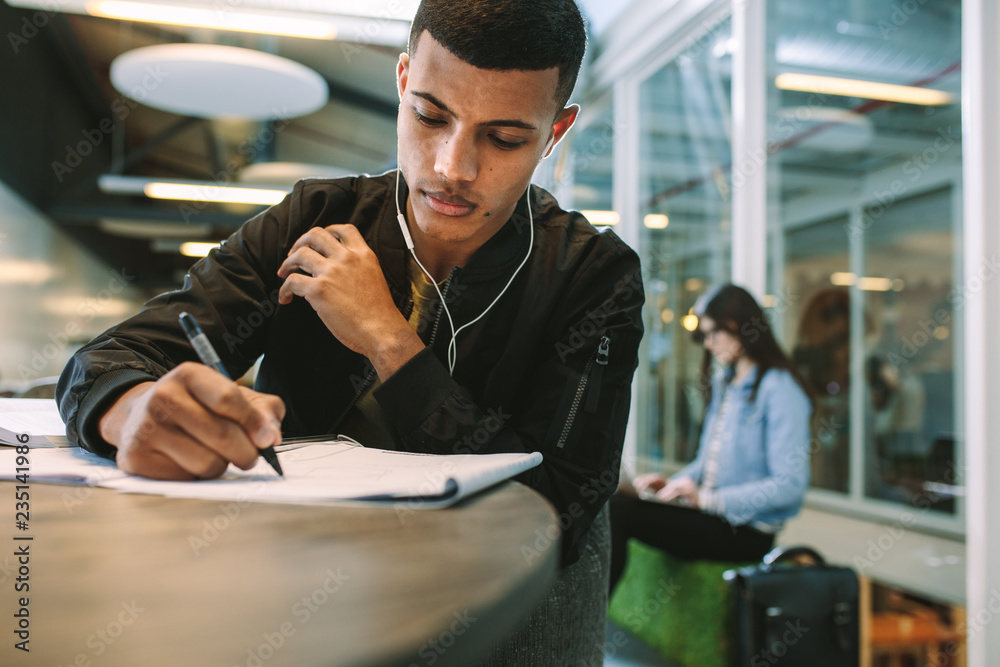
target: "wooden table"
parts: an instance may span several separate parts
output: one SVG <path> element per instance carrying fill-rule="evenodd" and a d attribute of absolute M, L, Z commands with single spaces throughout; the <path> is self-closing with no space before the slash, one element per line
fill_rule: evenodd
<path fill-rule="evenodd" d="M 326 507 L 188 500 L 118 494 L 105 489 L 31 484 L 29 531 L 15 529 L 14 484 L 0 483 L 0 598 L 0 665 L 75 665 L 269 667 L 273 665 L 473 665 L 491 643 L 502 638 L 546 591 L 556 575 L 558 543 L 527 559 L 521 545 L 536 549 L 540 534 L 557 530 L 555 513 L 539 494 L 515 482 L 508 482 L 449 509 L 412 511 L 407 508 Z M 14 649 L 20 595 L 29 596 L 30 654 Z M 14 551 L 29 544 L 29 593 L 15 593 L 19 566 Z M 33 535 L 31 542 L 12 538 Z"/>

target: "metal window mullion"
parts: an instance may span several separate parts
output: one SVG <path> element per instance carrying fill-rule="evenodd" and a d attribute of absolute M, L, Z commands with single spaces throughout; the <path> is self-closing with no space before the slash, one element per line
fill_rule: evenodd
<path fill-rule="evenodd" d="M 865 294 L 858 286 L 858 281 L 865 273 L 865 240 L 862 205 L 852 206 L 849 228 L 860 232 L 849 234 L 849 271 L 858 278 L 850 289 L 850 388 L 849 401 L 850 407 L 849 430 L 850 435 L 849 454 L 849 473 L 848 496 L 855 501 L 862 501 L 865 495 L 865 410 L 866 404 L 865 351 Z"/>
<path fill-rule="evenodd" d="M 967 507 L 966 512 L 967 560 L 968 664 L 972 667 L 990 666 L 1000 654 L 1000 635 L 988 621 L 996 621 L 993 598 L 1000 594 L 1000 484 L 995 483 L 1000 469 L 1000 449 L 995 445 L 1000 426 L 1000 351 L 995 333 L 1000 329 L 1000 277 L 993 275 L 988 281 L 978 276 L 988 260 L 995 262 L 1000 254 L 1000 187 L 1000 128 L 996 120 L 1000 113 L 1000 48 L 995 37 L 1000 28 L 1000 9 L 995 0 L 969 0 L 963 2 L 962 65 L 962 85 L 964 201 L 964 281 L 957 289 L 970 291 L 963 302 L 965 322 L 964 357 L 971 361 L 964 370 L 964 405 Z"/>
<path fill-rule="evenodd" d="M 735 45 L 733 54 L 732 95 L 733 140 L 732 153 L 733 204 L 732 219 L 732 279 L 760 299 L 766 292 L 767 238 L 767 157 L 766 146 L 767 70 L 766 0 L 733 0 L 733 36 Z"/>
<path fill-rule="evenodd" d="M 614 210 L 620 214 L 620 223 L 617 232 L 625 242 L 642 256 L 640 213 L 640 145 L 639 90 L 640 80 L 636 78 L 626 78 L 617 82 L 613 89 L 615 139 L 613 145 L 613 178 L 612 201 Z M 624 439 L 622 468 L 633 474 L 638 455 L 639 412 L 648 424 L 651 410 L 659 407 L 649 405 L 650 398 L 646 380 L 649 376 L 648 359 L 648 341 L 645 335 L 639 349 L 640 365 L 632 380 L 632 406 L 645 405 L 645 410 L 630 410 Z"/>

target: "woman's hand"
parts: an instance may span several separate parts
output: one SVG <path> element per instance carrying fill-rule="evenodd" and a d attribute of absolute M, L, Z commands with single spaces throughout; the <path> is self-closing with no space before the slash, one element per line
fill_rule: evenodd
<path fill-rule="evenodd" d="M 668 481 L 657 493 L 657 498 L 665 502 L 669 502 L 681 498 L 685 499 L 692 507 L 699 508 L 699 494 L 700 488 L 691 478 L 685 477 L 681 477 Z"/>
<path fill-rule="evenodd" d="M 637 476 L 633 481 L 633 485 L 637 493 L 642 496 L 647 493 L 654 494 L 659 491 L 667 484 L 667 480 L 662 474 L 656 473 L 648 473 Z"/>

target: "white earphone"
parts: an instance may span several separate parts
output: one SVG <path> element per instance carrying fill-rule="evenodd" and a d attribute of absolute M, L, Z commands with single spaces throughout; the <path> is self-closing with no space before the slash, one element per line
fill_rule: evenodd
<path fill-rule="evenodd" d="M 456 340 L 457 334 L 482 318 L 499 300 L 510 286 L 529 258 L 533 245 L 534 230 L 533 225 L 533 217 L 530 199 L 530 185 L 526 194 L 530 235 L 528 252 L 503 289 L 479 316 L 462 326 L 456 331 L 453 320 L 444 298 L 434 278 L 421 263 L 414 250 L 414 245 L 399 203 L 399 187 L 400 171 L 397 167 L 395 194 L 394 198 L 397 210 L 397 219 L 407 247 L 419 267 L 434 287 L 439 297 L 444 312 L 447 317 L 452 334 L 448 349 L 448 355 L 449 373 L 452 374 L 457 360 L 457 349 Z"/>

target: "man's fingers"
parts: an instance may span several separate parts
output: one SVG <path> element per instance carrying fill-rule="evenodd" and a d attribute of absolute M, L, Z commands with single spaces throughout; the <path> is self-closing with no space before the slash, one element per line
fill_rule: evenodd
<path fill-rule="evenodd" d="M 279 277 L 287 277 L 300 269 L 313 276 L 320 274 L 327 265 L 329 261 L 329 255 L 322 255 L 311 247 L 302 247 L 290 253 L 280 266 L 278 272 Z"/>
<path fill-rule="evenodd" d="M 213 452 L 221 459 L 232 462 L 242 469 L 249 469 L 256 463 L 259 451 L 242 425 L 227 418 L 220 418 L 190 397 L 184 397 L 189 404 L 184 411 L 185 419 L 178 424 L 179 429 L 189 436 L 192 441 Z"/>
<path fill-rule="evenodd" d="M 133 447 L 119 450 L 116 461 L 121 469 L 129 473 L 157 479 L 207 479 L 220 476 L 228 466 L 228 462 L 215 452 L 194 441 L 188 434 L 178 429 L 170 428 L 162 428 L 157 431 L 155 445 L 150 447 Z"/>
<path fill-rule="evenodd" d="M 253 444 L 259 447 L 271 446 L 276 438 L 280 438 L 280 432 L 268 420 L 263 420 L 235 383 L 206 367 L 192 364 L 193 368 L 187 369 L 181 376 L 193 397 L 214 414 L 228 419 L 239 425 L 245 430 Z"/>
<path fill-rule="evenodd" d="M 311 248 L 320 254 L 326 256 L 339 251 L 341 244 L 338 233 L 329 231 L 331 228 L 314 227 L 309 230 L 299 237 L 289 250 L 288 254 L 291 255 L 300 249 L 308 247 Z M 354 227 L 350 225 L 336 225 L 330 227 Z"/>
<path fill-rule="evenodd" d="M 367 243 L 356 226 L 348 224 L 337 224 L 328 226 L 324 229 L 331 235 L 341 244 L 349 250 L 368 249 Z"/>

